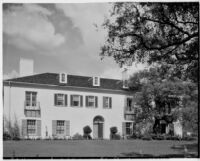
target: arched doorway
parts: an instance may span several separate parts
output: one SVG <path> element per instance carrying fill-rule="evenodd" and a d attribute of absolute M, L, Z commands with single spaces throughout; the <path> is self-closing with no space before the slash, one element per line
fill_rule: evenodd
<path fill-rule="evenodd" d="M 93 123 L 93 137 L 96 139 L 102 139 L 103 137 L 104 122 L 104 118 L 101 116 L 96 116 L 95 118 L 94 116 Z"/>

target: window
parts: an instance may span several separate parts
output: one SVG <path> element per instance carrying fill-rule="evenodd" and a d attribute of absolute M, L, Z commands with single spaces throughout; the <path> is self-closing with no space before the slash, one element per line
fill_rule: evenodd
<path fill-rule="evenodd" d="M 103 97 L 103 108 L 106 108 L 111 109 L 112 107 L 112 98 L 110 97 Z"/>
<path fill-rule="evenodd" d="M 126 106 L 127 110 L 128 111 L 134 111 L 133 100 L 133 99 L 128 97 L 127 100 L 127 108 Z"/>
<path fill-rule="evenodd" d="M 55 97 L 54 102 L 55 106 L 67 106 L 67 95 L 65 94 L 55 94 L 54 97 Z"/>
<path fill-rule="evenodd" d="M 96 96 L 86 96 L 86 107 L 97 107 L 98 105 L 98 97 Z"/>
<path fill-rule="evenodd" d="M 26 98 L 25 105 L 28 106 L 36 106 L 37 103 L 36 102 L 37 92 L 34 92 L 26 91 L 25 95 L 26 94 L 25 98 L 26 96 L 25 100 Z"/>
<path fill-rule="evenodd" d="M 128 88 L 128 80 L 123 80 L 123 88 Z"/>
<path fill-rule="evenodd" d="M 126 122 L 126 135 L 131 135 L 132 134 L 132 130 L 133 126 L 132 128 L 133 124 L 130 122 Z"/>
<path fill-rule="evenodd" d="M 59 76 L 59 82 L 62 83 L 67 83 L 67 74 L 65 73 L 60 73 Z"/>
<path fill-rule="evenodd" d="M 36 134 L 36 120 L 27 120 L 27 133 L 30 134 Z"/>
<path fill-rule="evenodd" d="M 64 126 L 64 122 L 66 121 L 57 121 L 56 132 L 56 134 L 64 134 L 64 128 L 65 130 Z"/>
<path fill-rule="evenodd" d="M 100 86 L 100 78 L 98 77 L 93 77 L 93 86 Z"/>
<path fill-rule="evenodd" d="M 71 106 L 76 107 L 82 107 L 82 101 L 83 103 L 82 99 L 82 96 L 80 95 L 71 95 Z"/>

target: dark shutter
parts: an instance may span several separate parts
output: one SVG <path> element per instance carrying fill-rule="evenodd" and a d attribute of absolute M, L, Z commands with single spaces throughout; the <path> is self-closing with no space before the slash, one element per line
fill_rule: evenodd
<path fill-rule="evenodd" d="M 65 96 L 65 105 L 66 107 L 68 103 L 67 96 L 67 95 L 63 95 Z"/>
<path fill-rule="evenodd" d="M 126 122 L 122 122 L 122 135 L 126 135 Z"/>
<path fill-rule="evenodd" d="M 70 95 L 70 105 L 73 106 L 73 103 L 72 105 L 73 102 L 72 103 L 73 96 L 74 95 Z"/>
<path fill-rule="evenodd" d="M 86 107 L 90 106 L 88 104 L 88 97 L 87 95 L 85 100 L 86 102 L 85 101 Z"/>
<path fill-rule="evenodd" d="M 103 95 L 103 108 L 107 107 L 106 106 L 105 103 L 105 99 L 106 99 Z"/>
<path fill-rule="evenodd" d="M 57 94 L 54 94 L 54 104 L 56 107 L 57 103 Z"/>
<path fill-rule="evenodd" d="M 37 132 L 37 136 L 41 136 L 41 120 L 36 120 Z"/>
<path fill-rule="evenodd" d="M 22 122 L 22 137 L 28 136 L 27 135 L 27 120 L 23 119 Z"/>
<path fill-rule="evenodd" d="M 99 97 L 95 96 L 95 106 L 97 109 L 98 105 L 98 98 Z"/>
<path fill-rule="evenodd" d="M 83 96 L 80 96 L 80 105 L 82 108 L 83 104 Z"/>
<path fill-rule="evenodd" d="M 109 97 L 109 107 L 112 108 L 112 97 Z"/>
<path fill-rule="evenodd" d="M 70 122 L 71 121 L 67 120 L 65 122 L 65 135 L 69 136 L 70 134 Z"/>
<path fill-rule="evenodd" d="M 52 135 L 55 136 L 56 134 L 56 132 L 57 120 L 52 120 Z"/>

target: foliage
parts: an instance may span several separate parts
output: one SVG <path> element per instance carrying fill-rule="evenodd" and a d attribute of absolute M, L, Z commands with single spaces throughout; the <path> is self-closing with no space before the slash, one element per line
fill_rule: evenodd
<path fill-rule="evenodd" d="M 136 115 L 136 122 L 139 126 L 140 130 L 145 127 L 149 123 L 153 123 L 158 120 L 164 119 L 167 123 L 171 123 L 171 122 L 176 120 L 182 116 L 183 120 L 183 128 L 188 131 L 189 129 L 193 132 L 197 132 L 197 121 L 198 117 L 197 113 L 198 107 L 197 109 L 198 96 L 197 85 L 189 81 L 183 81 L 175 77 L 169 77 L 168 72 L 164 72 L 163 69 L 153 67 L 148 70 L 141 71 L 133 75 L 130 79 L 130 87 L 136 87 L 139 83 L 140 89 L 138 93 L 137 91 L 138 98 L 135 102 L 142 108 L 142 112 Z M 137 77 L 138 80 L 135 86 L 134 77 Z M 166 114 L 170 114 L 169 116 Z"/>
<path fill-rule="evenodd" d="M 153 65 L 154 63 L 167 66 L 172 72 L 171 74 L 185 80 L 185 79 L 189 78 L 197 82 L 198 60 L 198 52 L 199 46 L 198 39 L 199 35 L 198 28 L 198 23 L 199 3 L 142 3 L 122 2 L 124 3 L 114 3 L 111 11 L 110 18 L 107 18 L 103 24 L 104 28 L 108 30 L 108 36 L 104 45 L 101 49 L 101 56 L 112 56 L 120 66 L 127 63 L 135 61 L 138 62 L 146 62 Z"/>
<path fill-rule="evenodd" d="M 84 133 L 83 138 L 86 139 L 92 139 L 92 136 L 91 138 L 90 134 L 92 131 L 90 127 L 90 125 L 89 127 L 88 125 L 84 127 L 83 130 Z"/>
<path fill-rule="evenodd" d="M 111 127 L 110 130 L 111 134 L 116 134 L 118 132 L 117 127 Z"/>
<path fill-rule="evenodd" d="M 83 136 L 78 133 L 77 133 L 71 138 L 74 140 L 82 140 L 83 138 Z"/>
<path fill-rule="evenodd" d="M 88 126 L 86 126 L 83 128 L 84 134 L 90 134 L 92 131 L 90 127 L 91 126 L 86 125 Z"/>
<path fill-rule="evenodd" d="M 11 122 L 12 121 L 7 120 L 5 116 L 4 119 L 4 129 L 3 138 L 8 139 L 16 140 L 20 140 L 20 130 L 18 122 L 16 116 L 15 117 L 15 121 L 13 125 Z"/>

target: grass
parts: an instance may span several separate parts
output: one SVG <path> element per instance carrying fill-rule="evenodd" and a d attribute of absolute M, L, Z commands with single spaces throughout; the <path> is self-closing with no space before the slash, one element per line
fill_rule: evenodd
<path fill-rule="evenodd" d="M 156 157 L 197 157 L 197 141 L 182 141 L 160 140 L 162 141 L 154 140 L 149 141 L 139 140 L 34 140 L 36 141 L 30 140 L 24 140 L 20 141 L 3 141 L 3 158 L 10 157 L 42 157 L 151 157 L 149 158 Z M 186 147 L 187 149 L 187 155 L 184 153 Z"/>

